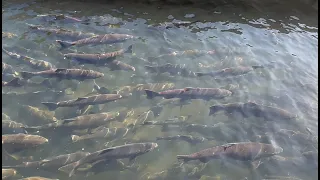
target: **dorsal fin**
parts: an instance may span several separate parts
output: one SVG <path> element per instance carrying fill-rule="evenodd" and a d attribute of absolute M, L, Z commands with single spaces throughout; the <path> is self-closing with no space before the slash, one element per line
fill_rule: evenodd
<path fill-rule="evenodd" d="M 67 70 L 64 68 L 59 68 L 54 71 L 56 72 L 61 72 Z"/>
<path fill-rule="evenodd" d="M 115 149 L 113 148 L 110 148 L 103 150 L 98 154 L 101 155 L 102 155 Z"/>
<path fill-rule="evenodd" d="M 80 97 L 77 99 L 75 100 L 78 101 L 83 100 L 89 98 L 87 97 Z"/>
<path fill-rule="evenodd" d="M 185 86 L 184 91 L 189 91 L 196 88 L 192 87 L 186 87 Z"/>

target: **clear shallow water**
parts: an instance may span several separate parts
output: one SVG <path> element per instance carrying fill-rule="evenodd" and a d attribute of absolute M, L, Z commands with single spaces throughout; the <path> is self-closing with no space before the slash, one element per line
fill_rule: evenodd
<path fill-rule="evenodd" d="M 300 129 L 309 128 L 314 135 L 318 133 L 318 33 L 317 12 L 305 7 L 298 9 L 291 4 L 287 4 L 277 7 L 273 6 L 256 8 L 226 6 L 208 10 L 182 7 L 158 7 L 142 5 L 138 8 L 128 4 L 104 4 L 94 3 L 43 1 L 4 1 L 3 6 L 3 32 L 15 33 L 17 37 L 3 39 L 3 47 L 37 59 L 42 59 L 62 68 L 68 66 L 68 62 L 57 49 L 59 48 L 54 36 L 30 33 L 25 23 L 47 26 L 58 26 L 68 29 L 99 34 L 112 33 L 124 33 L 141 37 L 136 40 L 110 46 L 102 45 L 91 47 L 71 48 L 61 53 L 78 52 L 95 53 L 110 52 L 133 44 L 134 57 L 130 55 L 116 58 L 135 67 L 136 72 L 112 71 L 104 68 L 87 65 L 84 67 L 105 73 L 105 77 L 95 80 L 100 85 L 112 89 L 118 87 L 143 83 L 170 82 L 175 83 L 175 88 L 194 87 L 221 87 L 230 84 L 238 84 L 240 95 L 222 100 L 212 100 L 208 102 L 197 100 L 182 108 L 167 106 L 156 119 L 160 121 L 177 116 L 193 115 L 187 120 L 193 123 L 211 125 L 221 122 L 236 124 L 242 119 L 238 116 L 230 117 L 223 114 L 208 116 L 208 106 L 221 103 L 253 101 L 279 107 L 295 113 L 299 116 Z M 214 177 L 218 175 L 222 179 L 240 179 L 245 177 L 252 178 L 248 168 L 240 164 L 228 164 L 222 169 L 219 161 L 211 161 L 205 166 L 201 163 L 196 162 L 174 169 L 177 154 L 188 154 L 219 144 L 252 140 L 252 135 L 259 135 L 263 133 L 256 130 L 253 134 L 240 125 L 236 125 L 237 128 L 224 127 L 221 134 L 216 134 L 216 140 L 194 145 L 183 142 L 158 141 L 159 148 L 138 158 L 136 162 L 140 167 L 138 172 L 124 171 L 112 171 L 88 177 L 73 177 L 73 179 L 99 179 L 107 177 L 114 179 L 146 179 L 153 174 L 168 170 L 173 170 L 168 176 L 158 175 L 164 179 L 198 178 L 205 175 Z M 193 71 L 207 71 L 242 65 L 259 65 L 276 61 L 276 68 L 257 70 L 241 77 L 220 81 L 216 81 L 209 77 L 195 78 L 171 77 L 165 74 L 157 76 L 153 74 L 147 74 L 143 66 L 147 63 L 136 57 L 145 59 L 174 51 L 180 51 L 194 49 L 209 51 L 214 50 L 216 54 L 197 57 L 187 56 L 161 59 L 158 63 L 184 64 Z M 55 101 L 80 97 L 92 92 L 93 81 L 85 81 L 67 95 L 55 96 L 48 94 L 32 99 L 21 99 L 18 103 L 10 98 L 3 100 L 3 111 L 16 121 L 32 125 L 18 109 L 23 105 L 32 105 L 46 110 L 41 101 Z M 303 179 L 315 179 L 319 176 L 317 171 L 311 164 L 285 165 L 277 163 L 265 163 L 254 172 L 261 176 L 270 175 L 295 176 Z M 62 154 L 78 150 L 93 151 L 103 148 L 104 141 L 91 144 L 85 143 L 71 144 L 69 135 L 60 139 L 39 155 L 34 155 L 35 159 Z M 150 106 L 160 101 L 160 99 L 148 100 L 143 96 L 139 99 L 130 99 L 108 104 L 103 111 L 114 111 L 120 108 L 134 108 L 136 115 L 148 110 Z M 184 133 L 172 131 L 164 134 L 158 127 L 140 127 L 136 126 L 136 131 L 129 141 L 155 141 L 156 136 L 180 134 Z M 62 13 L 82 19 L 89 19 L 88 23 L 50 23 L 40 21 L 36 14 Z M 279 145 L 285 150 L 280 156 L 287 157 L 299 156 L 299 152 L 309 151 L 301 141 L 289 141 Z M 167 22 L 178 20 L 200 21 L 191 25 L 178 28 L 151 28 L 147 25 L 158 23 Z M 27 171 L 18 171 L 25 176 L 37 175 L 68 180 L 68 175 L 45 172 L 31 173 Z M 61 119 L 75 116 L 75 108 L 59 108 L 55 113 L 56 118 Z M 3 61 L 14 66 L 16 71 L 26 70 L 33 71 L 24 65 L 17 64 L 3 53 Z M 289 122 L 275 122 L 271 126 L 286 129 L 291 129 Z M 247 118 L 246 122 L 265 126 L 259 118 Z M 70 81 L 62 81 L 61 86 L 66 88 L 73 87 L 75 83 Z M 38 87 L 31 89 L 15 89 L 10 91 L 29 92 L 40 90 Z M 112 145 L 121 145 L 129 140 L 118 140 Z M 125 121 L 129 123 L 137 120 L 135 115 Z M 126 126 L 126 123 L 117 123 L 110 126 Z M 194 14 L 194 18 L 185 18 L 185 14 Z M 193 173 L 197 167 L 199 172 Z M 9 92 L 7 88 L 2 92 Z"/>

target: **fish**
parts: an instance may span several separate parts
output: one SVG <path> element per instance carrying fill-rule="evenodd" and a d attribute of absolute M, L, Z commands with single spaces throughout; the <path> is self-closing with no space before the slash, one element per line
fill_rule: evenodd
<path fill-rule="evenodd" d="M 20 72 L 21 76 L 25 79 L 29 79 L 35 76 L 39 76 L 45 78 L 57 78 L 58 80 L 67 79 L 69 80 L 74 79 L 81 81 L 83 81 L 87 79 L 94 79 L 99 78 L 104 76 L 104 74 L 96 71 L 91 70 L 77 69 L 71 69 L 59 68 L 57 69 L 53 69 L 44 71 L 34 72 L 28 72 L 24 71 Z"/>
<path fill-rule="evenodd" d="M 187 87 L 183 89 L 176 89 L 159 92 L 155 92 L 150 90 L 145 90 L 148 99 L 151 99 L 155 97 L 162 97 L 166 99 L 177 98 L 179 98 L 183 100 L 190 99 L 202 99 L 206 100 L 215 99 L 221 99 L 232 95 L 232 92 L 228 90 L 224 89 L 212 88 L 201 88 Z"/>
<path fill-rule="evenodd" d="M 22 107 L 24 111 L 25 109 L 26 114 L 27 114 L 25 118 L 33 119 L 39 121 L 43 123 L 44 122 L 53 122 L 58 120 L 54 115 L 54 113 L 50 111 L 42 110 L 36 107 L 31 106 L 27 105 L 23 105 Z"/>
<path fill-rule="evenodd" d="M 132 66 L 123 62 L 116 60 L 112 60 L 114 61 L 108 62 L 105 64 L 104 65 L 108 67 L 110 70 L 111 71 L 120 70 L 131 71 L 135 71 L 135 67 Z"/>
<path fill-rule="evenodd" d="M 10 116 L 6 115 L 8 114 L 2 113 L 2 120 L 10 120 L 11 119 Z"/>
<path fill-rule="evenodd" d="M 45 79 L 42 81 L 38 83 L 36 82 L 31 81 L 33 80 L 27 79 L 18 78 L 19 82 L 20 85 L 21 83 L 21 86 L 28 87 L 41 87 L 52 88 L 53 86 L 53 85 L 50 81 L 49 79 Z"/>
<path fill-rule="evenodd" d="M 149 109 L 157 116 L 159 116 L 164 107 L 168 105 L 179 106 L 181 111 L 183 106 L 191 104 L 191 101 L 181 101 L 181 99 L 179 98 L 174 98 L 170 99 L 162 99 L 161 102 L 157 103 L 157 104 Z"/>
<path fill-rule="evenodd" d="M 34 149 L 39 146 L 42 145 L 43 145 L 49 142 L 48 139 L 38 135 L 34 135 L 26 134 L 18 133 L 20 134 L 10 134 L 2 135 L 2 147 L 6 152 L 11 153 L 15 153 L 20 152 L 26 150 Z"/>
<path fill-rule="evenodd" d="M 206 141 L 206 138 L 202 137 L 193 136 L 189 135 L 176 135 L 174 136 L 170 136 L 160 137 L 156 137 L 156 140 L 171 140 L 169 141 L 175 140 L 179 140 L 187 142 L 191 144 L 196 144 Z"/>
<path fill-rule="evenodd" d="M 30 102 L 34 103 L 43 101 L 43 99 L 47 99 L 51 100 L 62 97 L 63 96 L 66 94 L 64 91 L 60 91 L 48 89 L 48 90 L 41 91 L 27 92 L 20 93 L 14 92 L 2 93 L 3 102 L 10 102 L 14 100 L 16 104 L 16 102 Z"/>
<path fill-rule="evenodd" d="M 27 168 L 37 169 L 48 170 L 52 170 L 57 169 L 61 167 L 79 160 L 84 157 L 90 154 L 89 152 L 79 151 L 75 151 L 77 152 L 66 154 L 64 154 L 48 158 L 38 161 L 26 162 L 22 162 L 22 163 L 17 165 L 3 166 L 5 168 L 12 168 L 16 169 Z"/>
<path fill-rule="evenodd" d="M 197 22 L 199 22 L 198 20 L 196 21 L 184 21 L 168 22 L 160 23 L 156 24 L 152 24 L 148 25 L 148 28 L 155 27 L 169 29 L 167 28 L 171 28 L 183 26 L 188 26 Z"/>
<path fill-rule="evenodd" d="M 125 50 L 126 49 L 121 49 L 121 50 L 108 53 L 98 54 L 88 54 L 72 53 L 64 54 L 64 56 L 66 59 L 70 59 L 79 63 L 80 64 L 88 64 L 103 65 L 111 61 L 115 60 L 116 57 L 119 56 L 123 55 L 125 53 L 132 53 L 132 45 Z"/>
<path fill-rule="evenodd" d="M 195 74 L 198 76 L 204 76 L 221 77 L 226 77 L 242 75 L 246 74 L 256 69 L 260 69 L 268 67 L 273 67 L 272 64 L 268 64 L 270 65 L 263 65 L 245 66 L 241 66 L 226 68 L 218 71 L 210 72 L 196 72 Z"/>
<path fill-rule="evenodd" d="M 14 121 L 10 120 L 6 119 L 8 120 L 2 120 L 2 133 L 5 134 L 18 133 L 22 133 L 27 134 L 27 133 L 24 128 L 27 127 L 27 126 L 21 123 L 18 123 Z"/>
<path fill-rule="evenodd" d="M 147 71 L 154 73 L 169 73 L 171 76 L 176 75 L 180 75 L 186 77 L 194 77 L 196 76 L 194 72 L 189 70 L 185 67 L 185 64 L 176 64 L 166 63 L 168 64 L 154 66 L 146 65 L 144 66 Z"/>
<path fill-rule="evenodd" d="M 77 47 L 86 45 L 90 45 L 107 44 L 111 44 L 125 42 L 126 40 L 134 38 L 134 36 L 126 34 L 106 34 L 102 35 L 98 35 L 87 38 L 86 38 L 71 42 L 67 41 L 57 40 L 55 41 L 60 44 L 62 50 L 63 49 L 68 48 L 72 46 L 77 46 Z"/>
<path fill-rule="evenodd" d="M 9 168 L 11 169 L 6 169 L 2 168 L 2 180 L 5 180 L 10 179 L 15 176 L 17 175 L 17 171 L 15 169 Z"/>
<path fill-rule="evenodd" d="M 238 103 L 233 103 L 218 105 L 211 106 L 210 109 L 209 115 L 212 115 L 220 111 L 224 111 L 230 113 L 234 112 L 238 112 L 242 114 L 245 117 L 255 116 L 256 117 L 262 117 L 268 120 L 272 121 L 276 119 L 281 119 L 288 120 L 297 118 L 298 116 L 292 113 L 280 108 L 258 104 L 254 102 L 248 102 L 244 103 L 236 102 Z"/>
<path fill-rule="evenodd" d="M 216 159 L 224 159 L 224 158 L 242 161 L 247 161 L 255 163 L 254 168 L 258 167 L 260 163 L 259 161 L 263 158 L 267 158 L 281 153 L 284 150 L 280 147 L 269 144 L 258 143 L 252 142 L 241 142 L 237 143 L 230 143 L 206 149 L 192 154 L 186 155 L 177 155 L 177 159 L 182 160 L 185 162 L 192 160 L 199 160 L 204 163 L 208 162 L 209 160 Z"/>
<path fill-rule="evenodd" d="M 100 94 L 91 96 L 83 97 L 78 97 L 80 98 L 65 101 L 55 102 L 42 102 L 42 104 L 46 106 L 48 109 L 52 111 L 58 108 L 59 107 L 71 107 L 78 106 L 80 110 L 81 109 L 88 105 L 96 105 L 103 104 L 121 99 L 122 99 L 122 95 L 116 94 Z"/>
<path fill-rule="evenodd" d="M 48 21 L 46 22 L 53 21 L 63 21 L 65 23 L 70 23 L 83 22 L 83 20 L 77 18 L 62 14 L 41 14 L 36 16 L 41 19 L 43 21 Z"/>
<path fill-rule="evenodd" d="M 121 137 L 125 137 L 129 131 L 129 129 L 127 128 L 119 128 L 113 127 L 115 128 L 98 127 L 97 130 L 94 131 L 89 134 L 84 135 L 80 136 L 76 135 L 71 135 L 72 142 L 78 142 L 80 141 L 93 139 L 102 138 L 106 140 L 110 139 L 113 140 L 116 138 Z"/>
<path fill-rule="evenodd" d="M 167 82 L 165 83 L 156 83 L 138 84 L 134 85 L 124 86 L 117 88 L 114 90 L 109 89 L 106 87 L 101 87 L 97 84 L 94 82 L 93 92 L 94 91 L 96 91 L 101 94 L 106 94 L 111 93 L 125 95 L 132 93 L 132 94 L 139 95 L 145 92 L 143 91 L 147 89 L 148 89 L 156 91 L 166 90 L 171 89 L 175 87 L 175 85 L 176 84 Z"/>
<path fill-rule="evenodd" d="M 262 180 L 303 180 L 301 179 L 296 177 L 290 176 L 267 176 L 269 175 L 265 176 Z"/>
<path fill-rule="evenodd" d="M 49 130 L 56 130 L 54 131 L 61 130 L 68 130 L 71 134 L 70 130 L 91 129 L 96 128 L 100 126 L 105 125 L 111 122 L 112 121 L 117 121 L 119 117 L 122 114 L 119 112 L 110 112 L 106 113 L 93 114 L 78 116 L 74 118 L 73 118 L 61 120 L 57 120 L 56 122 L 47 124 L 40 126 L 34 126 L 25 128 L 28 132 Z"/>
<path fill-rule="evenodd" d="M 2 87 L 21 87 L 22 86 L 19 82 L 19 78 L 16 78 L 12 79 L 12 80 L 8 82 L 2 81 Z"/>
<path fill-rule="evenodd" d="M 42 177 L 38 176 L 31 176 L 33 177 L 28 177 L 20 179 L 17 180 L 58 180 L 60 179 L 55 179 Z"/>
<path fill-rule="evenodd" d="M 2 63 L 2 74 L 10 74 L 19 75 L 19 73 L 14 70 L 12 66 L 3 62 Z"/>
<path fill-rule="evenodd" d="M 197 57 L 205 55 L 211 55 L 215 54 L 215 50 L 208 50 L 210 51 L 202 50 L 187 50 L 183 51 L 175 51 L 171 53 L 167 54 L 163 54 L 159 56 L 153 57 L 148 57 L 147 60 L 151 62 L 160 60 L 161 59 L 166 59 L 176 57 L 192 57 L 196 56 Z"/>
<path fill-rule="evenodd" d="M 59 38 L 64 39 L 77 40 L 94 36 L 96 36 L 96 34 L 92 33 L 88 33 L 76 31 L 71 30 L 67 29 L 64 29 L 60 27 L 55 27 L 51 28 L 37 25 L 28 24 L 29 28 L 34 31 L 46 33 L 48 35 L 53 35 Z"/>
<path fill-rule="evenodd" d="M 146 143 L 139 143 L 127 144 L 119 146 L 115 146 L 110 148 L 105 149 L 94 152 L 76 162 L 75 165 L 69 174 L 70 178 L 75 172 L 80 167 L 85 164 L 92 163 L 107 159 L 119 159 L 128 158 L 132 160 L 139 156 L 151 151 L 158 147 L 157 143 L 148 142 Z"/>
<path fill-rule="evenodd" d="M 13 52 L 11 52 L 3 48 L 2 49 L 3 53 L 4 52 L 10 57 L 19 61 L 16 62 L 22 63 L 29 66 L 30 67 L 37 70 L 50 70 L 54 68 L 56 67 L 49 62 L 42 60 L 37 60 L 31 57 L 30 57 L 23 55 L 18 54 Z"/>

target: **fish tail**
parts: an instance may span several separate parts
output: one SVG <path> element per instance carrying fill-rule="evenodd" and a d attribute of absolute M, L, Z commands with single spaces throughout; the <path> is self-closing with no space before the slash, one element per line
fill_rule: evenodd
<path fill-rule="evenodd" d="M 49 79 L 47 79 L 43 80 L 40 84 L 41 84 L 48 87 L 52 87 L 52 84 Z"/>
<path fill-rule="evenodd" d="M 19 80 L 19 78 L 15 78 L 13 79 L 6 84 L 9 86 L 11 86 L 18 87 L 22 85 L 19 83 L 20 78 Z"/>
<path fill-rule="evenodd" d="M 148 99 L 151 99 L 155 97 L 161 95 L 159 93 L 149 90 L 145 90 L 146 94 Z"/>
<path fill-rule="evenodd" d="M 156 140 L 162 140 L 166 138 L 163 137 L 156 137 Z"/>
<path fill-rule="evenodd" d="M 187 155 L 177 155 L 177 159 L 179 160 L 183 160 L 185 162 L 189 161 L 190 160 L 191 160 L 189 156 Z"/>
<path fill-rule="evenodd" d="M 219 111 L 224 109 L 224 107 L 220 105 L 215 105 L 210 107 L 209 116 L 214 114 Z"/>
<path fill-rule="evenodd" d="M 132 49 L 133 45 L 130 45 L 124 53 L 133 53 Z"/>
<path fill-rule="evenodd" d="M 33 73 L 31 72 L 21 71 L 23 72 L 20 72 L 21 77 L 25 79 L 29 79 L 33 77 Z"/>
<path fill-rule="evenodd" d="M 60 44 L 62 50 L 63 49 L 70 47 L 74 45 L 73 43 L 68 41 L 56 40 L 56 42 Z"/>
<path fill-rule="evenodd" d="M 76 135 L 71 135 L 71 138 L 72 142 L 76 142 L 80 140 L 80 136 Z"/>
<path fill-rule="evenodd" d="M 208 75 L 208 73 L 200 72 L 195 72 L 195 75 L 199 77 L 203 76 Z"/>
<path fill-rule="evenodd" d="M 52 111 L 58 108 L 58 107 L 57 103 L 51 102 L 42 102 L 42 104 L 46 106 L 50 111 Z"/>
<path fill-rule="evenodd" d="M 2 47 L 2 51 L 8 55 L 10 55 L 10 52 Z"/>

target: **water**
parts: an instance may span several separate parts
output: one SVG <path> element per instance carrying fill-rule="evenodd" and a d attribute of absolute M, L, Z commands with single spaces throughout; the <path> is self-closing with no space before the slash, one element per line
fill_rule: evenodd
<path fill-rule="evenodd" d="M 83 67 L 105 73 L 105 77 L 95 80 L 99 85 L 114 89 L 118 87 L 143 83 L 170 82 L 175 84 L 175 88 L 194 87 L 221 87 L 230 84 L 238 84 L 240 95 L 222 100 L 212 100 L 208 102 L 196 100 L 180 109 L 179 107 L 166 106 L 156 119 L 160 121 L 177 116 L 193 115 L 186 121 L 193 123 L 211 125 L 219 122 L 237 124 L 243 119 L 238 116 L 232 117 L 221 114 L 208 116 L 209 106 L 220 103 L 253 101 L 282 108 L 299 115 L 299 130 L 309 128 L 313 135 L 318 133 L 318 63 L 317 59 L 318 33 L 317 12 L 310 8 L 292 3 L 287 3 L 277 6 L 272 5 L 256 7 L 227 5 L 215 8 L 202 8 L 155 6 L 135 6 L 128 4 L 105 4 L 69 1 L 24 1 L 12 0 L 3 2 L 2 12 L 3 32 L 15 33 L 17 37 L 3 38 L 3 47 L 34 58 L 49 61 L 57 67 L 63 68 L 69 66 L 68 60 L 63 59 L 62 53 L 73 52 L 100 53 L 113 51 L 133 45 L 134 54 L 116 58 L 135 67 L 136 72 L 112 71 L 106 68 L 87 65 Z M 209 176 L 222 179 L 240 179 L 245 177 L 259 179 L 266 175 L 294 176 L 304 179 L 318 179 L 318 171 L 310 164 L 286 164 L 266 162 L 257 169 L 254 178 L 247 167 L 241 164 L 226 164 L 226 168 L 221 168 L 220 161 L 211 161 L 206 165 L 197 162 L 185 164 L 179 168 L 176 158 L 176 154 L 189 154 L 212 146 L 226 143 L 252 140 L 252 136 L 263 134 L 257 130 L 249 133 L 241 124 L 234 129 L 225 126 L 220 134 L 215 134 L 217 140 L 193 145 L 183 142 L 158 141 L 159 148 L 138 158 L 135 164 L 140 166 L 138 171 L 120 171 L 115 170 L 88 177 L 79 176 L 68 178 L 67 174 L 38 171 L 33 172 L 22 170 L 17 171 L 24 177 L 40 175 L 46 177 L 65 179 L 101 179 L 107 177 L 111 179 L 145 179 L 157 176 L 161 179 L 189 179 Z M 261 65 L 276 61 L 276 69 L 259 69 L 246 75 L 228 80 L 216 81 L 209 77 L 193 78 L 171 77 L 166 74 L 161 75 L 147 74 L 144 68 L 145 62 L 138 58 L 146 59 L 175 51 L 190 50 L 216 51 L 213 55 L 172 57 L 163 58 L 158 63 L 185 64 L 191 71 L 207 71 L 242 65 Z M 57 38 L 52 36 L 30 33 L 25 23 L 47 26 L 58 26 L 68 29 L 98 34 L 113 33 L 122 33 L 134 35 L 141 38 L 112 46 L 102 45 L 92 47 L 86 46 L 58 52 L 59 45 L 53 41 Z M 87 95 L 93 88 L 93 81 L 85 81 L 77 86 L 77 82 L 63 80 L 58 87 L 69 88 L 67 95 L 46 94 L 21 98 L 4 98 L 2 111 L 11 117 L 11 119 L 28 125 L 35 125 L 19 111 L 22 105 L 30 105 L 46 110 L 41 101 L 56 101 L 75 98 Z M 105 142 L 72 144 L 69 137 L 62 136 L 57 142 L 53 140 L 51 146 L 38 154 L 33 153 L 34 159 L 41 159 L 82 149 L 90 152 L 104 148 Z M 123 108 L 134 108 L 135 114 L 123 123 L 115 123 L 110 126 L 128 126 L 138 120 L 136 116 L 146 111 L 160 99 L 148 100 L 143 96 L 138 99 L 130 99 L 108 104 L 102 111 L 114 111 Z M 162 132 L 160 128 L 145 126 L 140 128 L 136 123 L 136 133 L 128 139 L 115 141 L 110 145 L 120 145 L 127 142 L 155 141 L 156 136 L 184 134 L 176 131 Z M 49 13 L 62 13 L 82 19 L 90 19 L 85 23 L 42 22 L 35 15 Z M 306 147 L 302 141 L 286 140 L 287 142 L 279 144 L 284 150 L 282 157 L 295 157 L 308 150 L 317 151 Z M 200 21 L 190 25 L 171 28 L 152 28 L 147 25 L 178 20 L 187 21 Z M 59 108 L 54 115 L 59 119 L 74 117 L 76 113 L 76 108 Z M 14 61 L 3 53 L 3 61 L 14 66 L 16 71 L 36 71 Z M 43 88 L 3 89 L 3 92 L 16 91 L 20 93 L 44 90 Z M 290 122 L 276 122 L 270 123 L 274 127 L 290 129 Z M 245 121 L 264 126 L 261 119 L 249 118 Z M 17 162 L 2 162 L 13 164 Z"/>

